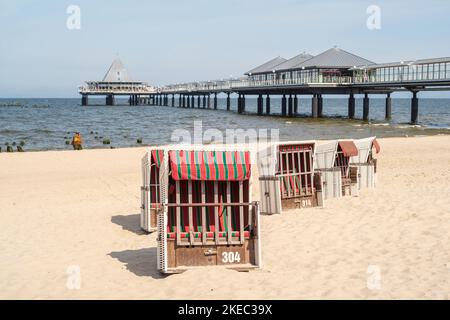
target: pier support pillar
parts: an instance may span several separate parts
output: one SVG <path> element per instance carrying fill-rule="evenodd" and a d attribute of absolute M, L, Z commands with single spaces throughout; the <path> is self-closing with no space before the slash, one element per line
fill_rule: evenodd
<path fill-rule="evenodd" d="M 178 107 L 182 107 L 182 96 L 183 95 L 179 94 L 178 99 Z"/>
<path fill-rule="evenodd" d="M 115 105 L 114 104 L 114 95 L 107 95 L 106 98 L 106 105 L 111 106 Z"/>
<path fill-rule="evenodd" d="M 82 95 L 81 101 L 81 105 L 83 106 L 87 106 L 88 104 L 88 95 Z"/>
<path fill-rule="evenodd" d="M 182 108 L 185 108 L 186 106 L 186 98 L 184 94 L 182 96 Z"/>
<path fill-rule="evenodd" d="M 193 94 L 191 97 L 191 108 L 195 108 L 195 97 Z"/>
<path fill-rule="evenodd" d="M 318 117 L 321 118 L 323 117 L 323 99 L 322 94 L 319 94 L 318 97 Z"/>
<path fill-rule="evenodd" d="M 316 94 L 314 94 L 312 98 L 312 111 L 311 111 L 313 119 L 318 117 L 318 95 Z"/>
<path fill-rule="evenodd" d="M 419 101 L 417 95 L 418 92 L 417 91 L 413 91 L 413 96 L 411 102 L 411 124 L 417 124 L 418 120 L 418 115 Z"/>
<path fill-rule="evenodd" d="M 392 116 L 392 103 L 390 93 L 388 93 L 386 98 L 385 111 L 385 119 L 390 120 Z"/>
<path fill-rule="evenodd" d="M 206 97 L 207 96 L 203 95 L 203 109 L 206 108 Z"/>
<path fill-rule="evenodd" d="M 191 98 L 188 94 L 187 99 L 187 108 L 190 108 L 191 106 Z"/>
<path fill-rule="evenodd" d="M 287 112 L 286 108 L 287 106 L 286 107 L 287 100 L 286 102 L 286 97 L 283 93 L 283 96 L 281 102 L 281 108 L 282 116 L 286 116 Z"/>
<path fill-rule="evenodd" d="M 270 115 L 270 95 L 267 95 L 266 100 L 266 114 L 269 115 Z"/>
<path fill-rule="evenodd" d="M 226 104 L 227 106 L 227 111 L 230 111 L 231 107 L 231 103 L 230 94 L 228 91 L 227 96 L 227 100 Z"/>
<path fill-rule="evenodd" d="M 211 100 L 210 102 L 211 99 L 210 94 L 208 94 L 207 99 L 207 108 L 210 109 L 211 105 Z"/>
<path fill-rule="evenodd" d="M 237 110 L 238 114 L 241 114 L 241 96 L 242 95 L 238 94 L 237 103 Z"/>
<path fill-rule="evenodd" d="M 201 106 L 201 98 L 199 94 L 197 97 L 197 108 L 200 108 Z"/>
<path fill-rule="evenodd" d="M 292 95 L 289 95 L 288 102 L 288 114 L 289 116 L 293 116 L 293 102 Z"/>
<path fill-rule="evenodd" d="M 353 93 L 350 93 L 350 94 L 348 102 L 348 118 L 350 119 L 354 119 L 355 117 L 355 98 Z"/>
<path fill-rule="evenodd" d="M 217 93 L 214 93 L 214 103 L 213 101 L 214 105 L 214 109 L 217 110 Z"/>
<path fill-rule="evenodd" d="M 241 112 L 244 113 L 246 108 L 246 101 L 244 93 L 242 96 L 241 103 L 242 101 L 241 106 Z"/>
<path fill-rule="evenodd" d="M 365 93 L 365 95 L 363 101 L 363 119 L 364 121 L 368 121 L 369 119 L 369 108 L 370 103 L 368 93 Z"/>
<path fill-rule="evenodd" d="M 175 107 L 175 96 L 176 95 L 172 94 L 171 105 L 173 107 Z"/>
<path fill-rule="evenodd" d="M 257 101 L 257 113 L 258 115 L 262 115 L 263 113 L 263 99 L 262 94 L 259 94 Z"/>
<path fill-rule="evenodd" d="M 294 115 L 298 114 L 298 100 L 297 95 L 294 95 Z"/>

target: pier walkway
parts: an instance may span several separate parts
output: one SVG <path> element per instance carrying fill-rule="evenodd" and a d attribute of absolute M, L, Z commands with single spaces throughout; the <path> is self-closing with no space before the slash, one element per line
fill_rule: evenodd
<path fill-rule="evenodd" d="M 139 90 L 148 90 L 148 92 L 131 91 L 115 91 L 108 94 L 130 94 L 130 104 L 142 104 L 174 106 L 186 108 L 210 108 L 217 109 L 217 95 L 223 93 L 227 96 L 226 110 L 231 110 L 231 94 L 237 95 L 236 110 L 239 114 L 245 113 L 245 104 L 246 96 L 257 96 L 257 114 L 271 114 L 271 96 L 281 96 L 281 116 L 295 116 L 298 112 L 298 97 L 304 95 L 311 96 L 311 113 L 313 118 L 323 117 L 323 95 L 348 95 L 348 119 L 355 119 L 355 95 L 363 95 L 363 120 L 369 120 L 370 100 L 369 95 L 381 94 L 386 96 L 385 119 L 390 119 L 392 115 L 392 107 L 391 96 L 393 92 L 407 91 L 411 93 L 411 124 L 418 123 L 419 105 L 418 93 L 422 91 L 450 91 L 450 57 L 378 64 L 338 48 L 334 47 L 316 56 L 304 53 L 289 59 L 277 57 L 247 72 L 244 77 L 236 79 L 226 79 L 169 85 L 157 88 L 150 87 L 142 83 L 135 84 Z M 80 89 L 81 95 L 101 94 L 101 91 L 85 91 Z"/>

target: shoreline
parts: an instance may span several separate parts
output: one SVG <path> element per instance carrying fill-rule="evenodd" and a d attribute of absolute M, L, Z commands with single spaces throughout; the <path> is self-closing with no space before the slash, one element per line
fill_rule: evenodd
<path fill-rule="evenodd" d="M 159 147 L 169 145 L 172 143 L 162 143 L 160 144 L 144 144 L 133 146 L 123 146 L 110 148 L 102 147 L 82 148 L 84 149 L 77 151 L 101 150 L 111 150 L 132 149 L 136 149 L 152 147 Z M 6 152 L 3 148 L 7 146 L 2 146 L 2 149 L 0 156 L 3 154 L 19 154 L 30 153 L 53 152 L 67 152 L 76 151 L 72 149 L 26 149 L 22 152 L 18 152 L 16 149 L 14 152 Z M 393 136 L 377 137 L 377 139 L 390 139 L 413 138 L 440 137 L 441 136 L 450 136 L 450 127 L 448 133 L 442 133 L 426 135 L 419 135 L 407 136 L 409 135 L 401 136 Z M 328 141 L 334 139 L 317 139 L 314 141 Z M 291 141 L 293 140 L 287 139 L 280 139 L 280 141 Z M 220 144 L 222 143 L 209 143 L 202 145 Z M 351 138 L 344 138 L 347 139 L 353 139 Z M 298 141 L 306 140 L 302 139 Z M 236 143 L 240 145 L 242 143 Z"/>

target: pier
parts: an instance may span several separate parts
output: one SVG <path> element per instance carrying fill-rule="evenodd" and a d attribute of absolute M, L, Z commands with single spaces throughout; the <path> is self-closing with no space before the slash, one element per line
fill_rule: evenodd
<path fill-rule="evenodd" d="M 323 95 L 344 95 L 348 97 L 348 119 L 355 119 L 355 95 L 363 96 L 363 120 L 368 122 L 370 114 L 370 95 L 385 95 L 385 117 L 389 120 L 392 116 L 392 108 L 391 93 L 406 91 L 411 93 L 411 124 L 418 124 L 419 112 L 419 93 L 423 91 L 450 91 L 450 57 L 388 63 L 376 63 L 339 48 L 334 47 L 315 56 L 304 52 L 290 59 L 276 57 L 247 72 L 241 78 L 187 83 L 163 86 L 155 89 L 141 82 L 128 82 L 121 87 L 122 82 L 114 82 L 113 91 L 106 75 L 103 82 L 87 82 L 88 86 L 80 89 L 83 105 L 87 103 L 87 95 L 92 94 L 106 94 L 97 87 L 108 86 L 106 103 L 114 104 L 114 95 L 126 94 L 130 95 L 130 105 L 145 104 L 189 108 L 202 108 L 217 109 L 217 94 L 226 94 L 226 110 L 231 112 L 233 104 L 238 114 L 246 113 L 246 97 L 253 96 L 257 98 L 257 115 L 271 115 L 271 96 L 281 96 L 281 116 L 294 117 L 299 113 L 299 97 L 306 96 L 311 97 L 311 115 L 314 119 L 323 117 L 324 104 Z M 237 96 L 236 103 L 231 103 L 231 93 Z M 129 91 L 123 90 L 124 85 Z"/>
<path fill-rule="evenodd" d="M 116 58 L 112 63 L 102 81 L 86 81 L 86 85 L 82 86 L 79 86 L 78 90 L 82 97 L 81 100 L 81 105 L 86 107 L 89 103 L 89 96 L 106 96 L 105 104 L 109 106 L 115 105 L 115 96 L 129 96 L 128 101 L 130 105 L 148 104 L 148 96 L 157 92 L 156 89 L 145 82 L 132 80 L 120 59 Z"/>

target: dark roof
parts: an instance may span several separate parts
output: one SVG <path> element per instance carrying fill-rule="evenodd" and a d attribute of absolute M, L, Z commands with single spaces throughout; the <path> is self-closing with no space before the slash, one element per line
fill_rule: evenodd
<path fill-rule="evenodd" d="M 246 75 L 253 74 L 263 73 L 270 72 L 277 66 L 286 61 L 288 61 L 286 59 L 279 56 L 275 58 L 274 58 L 255 68 L 245 73 Z"/>
<path fill-rule="evenodd" d="M 312 58 L 305 61 L 297 66 L 296 68 L 326 67 L 333 68 L 333 67 L 340 68 L 351 68 L 355 66 L 368 65 L 374 64 L 374 62 L 368 60 L 358 56 L 336 47 L 334 47 Z"/>
<path fill-rule="evenodd" d="M 310 59 L 314 57 L 313 56 L 304 52 L 280 64 L 274 68 L 277 71 L 292 69 L 294 69 L 299 65 L 305 61 Z"/>

